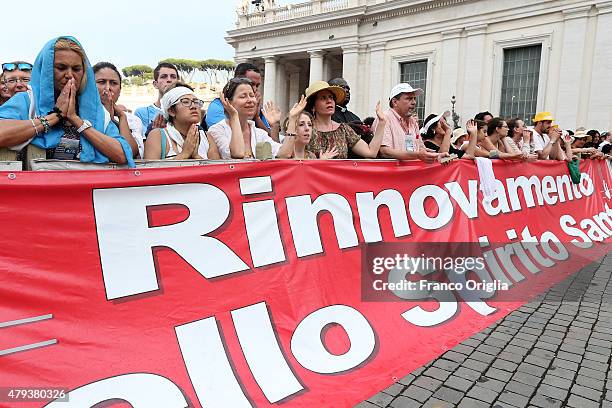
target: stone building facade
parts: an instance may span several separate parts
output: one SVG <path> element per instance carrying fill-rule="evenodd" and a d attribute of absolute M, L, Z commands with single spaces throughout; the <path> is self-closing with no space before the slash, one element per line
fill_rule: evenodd
<path fill-rule="evenodd" d="M 456 110 L 462 122 L 482 110 L 490 110 L 494 115 L 530 117 L 535 111 L 548 110 L 553 112 L 562 128 L 584 127 L 608 130 L 612 124 L 612 1 L 552 0 L 313 0 L 302 3 L 279 6 L 273 1 L 265 1 L 257 7 L 247 2 L 238 8 L 236 28 L 229 31 L 226 39 L 235 49 L 236 62 L 250 61 L 261 66 L 264 72 L 263 92 L 266 100 L 274 99 L 286 112 L 311 81 L 341 76 L 351 84 L 352 96 L 349 108 L 362 117 L 373 115 L 376 100 L 386 103 L 389 89 L 403 80 L 424 88 L 425 94 L 419 101 L 419 115 L 450 109 L 452 96 L 456 97 Z"/>

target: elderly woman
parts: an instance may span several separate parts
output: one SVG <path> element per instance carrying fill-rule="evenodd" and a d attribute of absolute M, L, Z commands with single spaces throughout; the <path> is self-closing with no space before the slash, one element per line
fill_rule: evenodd
<path fill-rule="evenodd" d="M 222 92 L 221 101 L 225 110 L 230 117 L 213 125 L 209 129 L 209 133 L 214 140 L 223 159 L 257 158 L 257 143 L 269 143 L 271 150 L 272 158 L 290 158 L 293 152 L 294 142 L 294 137 L 285 137 L 282 144 L 275 141 L 269 136 L 267 132 L 255 126 L 255 122 L 251 120 L 255 115 L 258 109 L 258 105 L 255 90 L 252 81 L 245 77 L 238 77 L 230 80 L 225 86 Z"/>
<path fill-rule="evenodd" d="M 120 133 L 129 144 L 133 152 L 133 157 L 143 157 L 144 151 L 144 138 L 142 124 L 139 118 L 117 105 L 118 100 L 121 92 L 121 75 L 115 65 L 109 62 L 99 62 L 92 67 L 95 75 L 95 80 L 102 103 L 109 114 L 111 119 L 119 129 Z"/>
<path fill-rule="evenodd" d="M 111 161 L 133 166 L 132 151 L 128 143 L 119 133 L 117 126 L 110 121 L 110 116 L 101 103 L 94 79 L 94 74 L 82 47 L 74 37 L 59 37 L 48 42 L 36 58 L 30 83 L 33 92 L 20 92 L 0 107 L 0 147 L 9 147 L 14 150 L 19 150 L 30 142 L 34 145 L 47 150 L 47 158 L 100 163 Z"/>
<path fill-rule="evenodd" d="M 332 117 L 335 112 L 336 102 L 345 100 L 345 90 L 338 86 L 330 86 L 327 82 L 318 81 L 311 84 L 305 91 L 306 103 L 306 111 L 312 112 L 314 119 L 313 126 L 315 131 L 308 147 L 308 151 L 312 152 L 319 157 L 322 153 L 334 148 L 339 152 L 335 158 L 347 159 L 349 150 L 357 155 L 366 158 L 376 158 L 380 148 L 385 127 L 386 119 L 380 108 L 380 102 L 376 107 L 377 116 L 382 124 L 377 127 L 375 134 L 369 144 L 362 140 L 348 124 L 333 122 Z"/>
<path fill-rule="evenodd" d="M 173 159 L 179 160 L 184 159 L 220 159 L 219 153 L 216 145 L 210 135 L 201 130 L 199 124 L 201 120 L 201 110 L 203 103 L 194 93 L 192 88 L 182 85 L 166 91 L 160 102 L 163 116 L 168 123 L 167 128 L 157 128 L 152 130 L 146 139 L 145 146 L 144 158 L 148 160 Z"/>

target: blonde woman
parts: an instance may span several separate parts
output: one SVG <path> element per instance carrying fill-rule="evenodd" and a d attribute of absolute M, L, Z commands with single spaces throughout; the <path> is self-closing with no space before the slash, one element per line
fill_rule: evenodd
<path fill-rule="evenodd" d="M 0 147 L 9 147 L 14 150 L 19 150 L 29 143 L 47 150 L 47 158 L 65 160 L 78 160 L 85 162 L 104 163 L 110 161 L 134 165 L 132 149 L 122 136 L 101 103 L 92 68 L 79 42 L 74 37 L 58 37 L 48 42 L 37 57 L 32 72 L 30 84 L 32 91 L 18 93 L 0 107 Z"/>

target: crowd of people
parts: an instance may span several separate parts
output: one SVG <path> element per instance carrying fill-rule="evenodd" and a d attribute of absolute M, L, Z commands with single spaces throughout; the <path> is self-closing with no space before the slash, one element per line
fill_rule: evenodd
<path fill-rule="evenodd" d="M 448 112 L 430 114 L 422 120 L 416 116 L 417 99 L 423 91 L 404 82 L 394 86 L 388 94 L 388 109 L 383 111 L 380 101 L 375 108 L 375 115 L 362 120 L 347 108 L 350 98 L 350 85 L 342 78 L 312 82 L 290 112 L 283 113 L 273 101 L 264 102 L 260 90 L 262 75 L 257 66 L 247 63 L 238 64 L 232 79 L 224 87 L 219 97 L 211 102 L 207 109 L 188 84 L 181 82 L 178 69 L 170 63 L 160 63 L 153 71 L 153 84 L 158 92 L 158 99 L 149 106 L 138 108 L 133 113 L 118 103 L 123 76 L 111 62 L 100 62 L 91 67 L 82 45 L 74 37 L 57 37 L 45 45 L 33 63 L 18 61 L 3 64 L 0 79 L 0 146 L 20 152 L 29 144 L 45 149 L 48 159 L 71 160 L 99 163 L 110 161 L 134 166 L 134 159 L 154 160 L 275 158 L 282 159 L 312 159 L 381 158 L 446 163 L 457 158 L 474 159 L 478 157 L 518 161 L 559 160 L 571 162 L 579 158 L 601 159 L 611 158 L 612 134 L 581 128 L 571 130 L 558 128 L 551 112 L 540 112 L 530 119 L 532 126 L 526 126 L 524 118 L 499 118 L 488 112 L 479 112 L 462 127 L 452 130 Z"/>

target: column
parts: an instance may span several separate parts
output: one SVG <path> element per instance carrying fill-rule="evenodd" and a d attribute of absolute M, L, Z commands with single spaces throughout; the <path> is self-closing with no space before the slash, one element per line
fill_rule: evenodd
<path fill-rule="evenodd" d="M 301 95 L 303 94 L 304 90 L 300 88 L 300 71 L 297 67 L 289 72 L 289 92 L 288 109 L 292 108 L 294 104 L 298 102 Z"/>
<path fill-rule="evenodd" d="M 461 117 L 461 123 L 465 123 L 468 118 L 473 118 L 475 114 L 481 111 L 485 108 L 489 109 L 490 107 L 481 106 L 481 98 L 482 92 L 485 39 L 487 28 L 487 24 L 464 28 L 467 34 L 465 51 L 464 82 L 463 90 L 461 98 L 456 106 L 456 110 Z"/>
<path fill-rule="evenodd" d="M 450 110 L 451 106 L 451 97 L 457 93 L 457 88 L 459 49 L 460 36 L 463 29 L 456 29 L 442 32 L 441 61 L 441 71 L 439 85 L 439 97 L 437 107 L 435 102 L 431 105 L 432 113 L 441 113 L 446 110 Z"/>
<path fill-rule="evenodd" d="M 579 85 L 584 83 L 582 76 L 584 63 L 585 43 L 588 15 L 591 5 L 562 11 L 564 19 L 563 28 L 562 56 L 559 69 L 560 76 L 558 81 L 555 117 L 562 128 L 570 128 L 574 129 L 577 126 L 581 92 L 588 92 L 588 90 Z"/>
<path fill-rule="evenodd" d="M 309 84 L 314 82 L 323 80 L 323 66 L 324 50 L 312 50 L 307 52 L 310 54 L 310 71 Z"/>
<path fill-rule="evenodd" d="M 612 89 L 612 40 L 612 1 L 597 3 L 597 22 L 595 44 L 595 48 L 591 80 L 590 101 L 586 125 L 588 128 L 605 129 L 609 129 L 612 124 L 610 122 L 610 114 L 611 110 L 609 89 Z M 579 84 L 575 82 L 575 86 L 579 86 Z"/>
<path fill-rule="evenodd" d="M 277 57 L 273 56 L 269 56 L 264 58 L 265 65 L 264 72 L 264 86 L 263 95 L 264 101 L 274 100 L 276 97 L 276 73 Z"/>
<path fill-rule="evenodd" d="M 343 77 L 347 82 L 351 89 L 351 98 L 353 102 L 349 104 L 354 108 L 351 110 L 357 110 L 353 107 L 356 105 L 356 101 L 360 100 L 363 94 L 362 89 L 362 84 L 358 82 L 359 52 L 359 44 L 352 44 L 342 47 L 343 53 Z"/>
<path fill-rule="evenodd" d="M 280 108 L 284 115 L 288 112 L 287 107 L 288 102 L 287 93 L 288 88 L 287 85 L 286 69 L 284 61 L 280 60 L 282 61 L 278 61 L 276 77 L 277 77 L 276 84 L 276 95 L 274 100 Z"/>
<path fill-rule="evenodd" d="M 382 106 L 387 106 L 388 96 L 389 89 L 384 90 L 384 80 L 385 76 L 384 65 L 385 50 L 386 42 L 381 43 L 375 43 L 370 46 L 370 57 L 369 66 L 370 70 L 369 85 L 369 92 L 368 103 L 364 110 L 369 116 L 374 114 L 375 107 L 377 102 L 380 101 Z"/>

